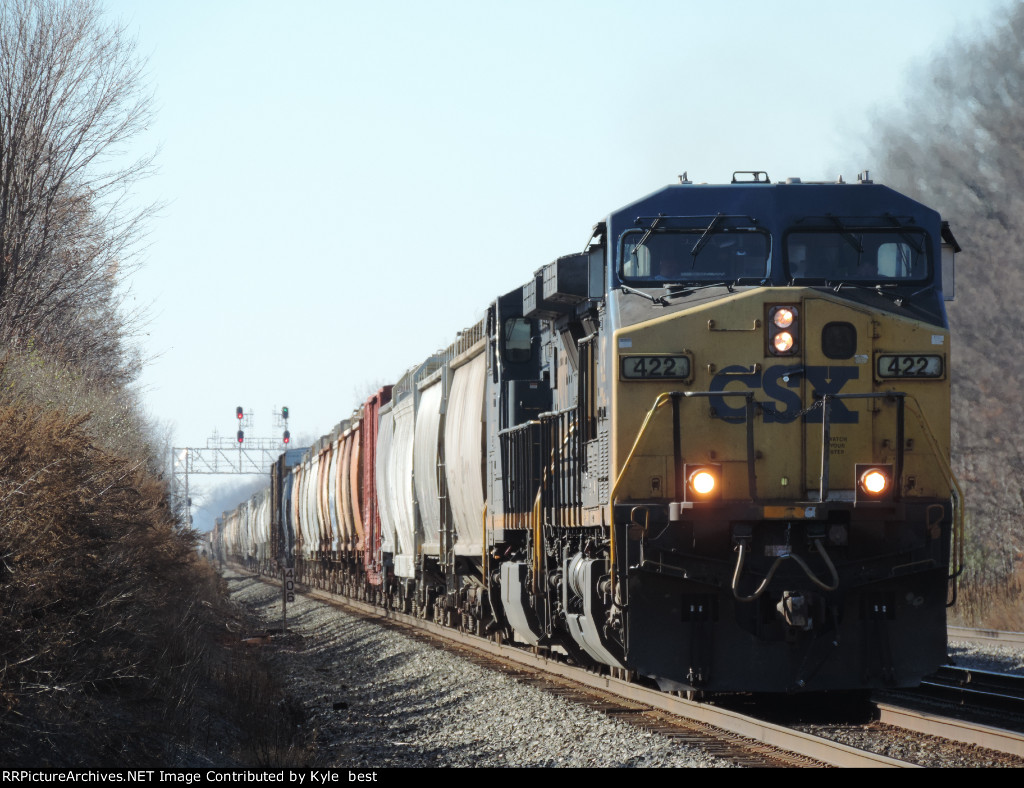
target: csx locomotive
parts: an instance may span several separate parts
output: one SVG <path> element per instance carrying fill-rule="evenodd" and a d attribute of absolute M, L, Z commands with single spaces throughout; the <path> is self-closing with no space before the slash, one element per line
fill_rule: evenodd
<path fill-rule="evenodd" d="M 950 467 L 950 340 L 944 302 L 952 297 L 954 237 L 936 212 L 862 175 L 856 183 L 771 182 L 763 172 L 747 172 L 722 185 L 697 185 L 684 179 L 630 204 L 598 223 L 584 251 L 558 258 L 491 304 L 483 320 L 375 395 L 307 452 L 287 451 L 274 467 L 269 490 L 219 520 L 214 541 L 221 554 L 272 574 L 289 565 L 303 582 L 481 633 L 516 641 L 621 675 L 645 676 L 665 690 L 692 692 L 785 692 L 915 685 L 946 657 L 945 608 L 955 597 L 963 541 L 961 497 Z"/>

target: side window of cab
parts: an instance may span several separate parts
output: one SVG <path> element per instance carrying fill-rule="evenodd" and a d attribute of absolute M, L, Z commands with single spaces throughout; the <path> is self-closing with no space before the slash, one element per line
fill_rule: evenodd
<path fill-rule="evenodd" d="M 531 322 L 527 318 L 518 317 L 506 319 L 503 324 L 502 339 L 502 360 L 508 364 L 516 364 L 529 362 L 531 358 L 532 344 Z"/>

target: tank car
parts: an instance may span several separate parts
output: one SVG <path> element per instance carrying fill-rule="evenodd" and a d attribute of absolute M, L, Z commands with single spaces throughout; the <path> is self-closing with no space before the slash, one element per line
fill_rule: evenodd
<path fill-rule="evenodd" d="M 305 581 L 483 634 L 511 639 L 613 672 L 646 676 L 666 690 L 697 692 L 836 690 L 915 685 L 946 657 L 945 608 L 954 596 L 962 549 L 962 502 L 950 466 L 950 340 L 944 301 L 952 297 L 953 234 L 936 212 L 863 176 L 857 183 L 771 183 L 763 172 L 737 173 L 728 185 L 670 185 L 616 211 L 597 224 L 584 251 L 558 258 L 488 306 L 485 318 L 369 400 L 292 469 L 291 507 L 278 469 L 270 539 L 294 545 L 280 552 Z"/>

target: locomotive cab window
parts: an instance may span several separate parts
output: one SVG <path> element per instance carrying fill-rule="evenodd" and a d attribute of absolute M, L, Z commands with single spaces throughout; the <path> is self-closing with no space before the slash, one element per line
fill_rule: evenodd
<path fill-rule="evenodd" d="M 619 271 L 622 281 L 629 284 L 651 287 L 671 283 L 733 283 L 743 280 L 759 283 L 767 274 L 770 245 L 769 234 L 750 227 L 727 227 L 718 231 L 709 231 L 704 226 L 696 228 L 674 228 L 649 231 L 641 229 L 629 230 L 621 238 Z"/>
<path fill-rule="evenodd" d="M 516 364 L 530 361 L 532 344 L 530 321 L 524 318 L 511 318 L 504 321 L 504 326 L 502 346 L 502 356 L 505 363 Z"/>
<path fill-rule="evenodd" d="M 926 282 L 929 274 L 927 249 L 929 244 L 924 233 L 916 230 L 848 230 L 838 229 L 825 231 L 795 231 L 788 234 L 785 244 L 785 262 L 789 279 L 797 283 L 820 282 L 863 283 L 873 285 Z"/>

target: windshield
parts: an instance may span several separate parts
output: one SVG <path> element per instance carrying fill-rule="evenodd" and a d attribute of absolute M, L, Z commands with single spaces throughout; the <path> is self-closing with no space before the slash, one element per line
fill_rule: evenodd
<path fill-rule="evenodd" d="M 668 283 L 735 282 L 742 279 L 763 280 L 767 274 L 770 247 L 769 234 L 752 228 L 725 228 L 718 230 L 701 228 L 679 229 L 629 230 L 622 237 L 620 275 L 623 282 L 648 287 Z"/>
<path fill-rule="evenodd" d="M 908 230 L 867 230 L 838 228 L 834 230 L 808 232 L 794 231 L 787 235 L 785 246 L 788 277 L 794 281 L 812 281 L 887 284 L 902 282 L 921 282 L 928 277 L 927 240 L 924 232 Z"/>

